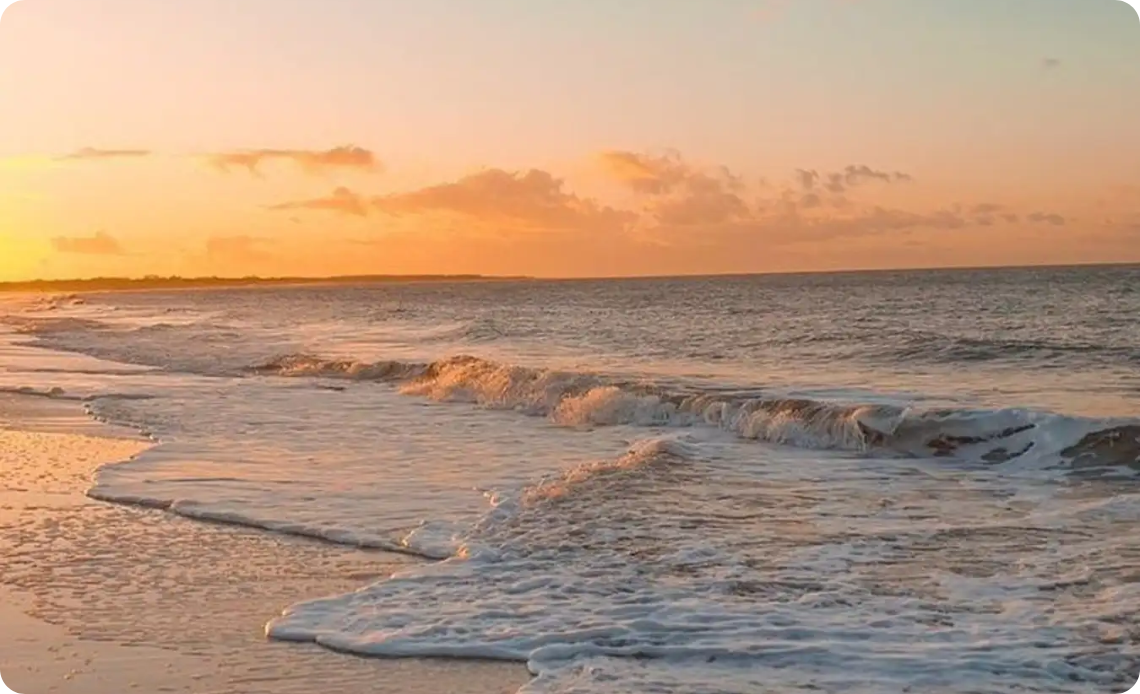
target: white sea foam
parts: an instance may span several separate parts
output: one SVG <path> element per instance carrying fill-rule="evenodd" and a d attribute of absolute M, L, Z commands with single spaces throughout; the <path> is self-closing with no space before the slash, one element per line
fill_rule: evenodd
<path fill-rule="evenodd" d="M 1051 691 L 1074 691 L 1117 680 L 1126 669 L 1099 645 L 1112 621 L 1133 613 L 1136 605 L 1118 603 L 1124 584 L 1089 591 L 1087 570 L 1077 569 L 1103 550 L 1103 542 L 1080 541 L 1084 526 L 1037 528 L 1033 512 L 1011 514 L 1001 501 L 1006 482 L 986 475 L 967 484 L 949 474 L 921 477 L 886 494 L 874 482 L 890 471 L 883 465 L 783 452 L 743 472 L 742 443 L 667 439 L 647 440 L 619 459 L 578 467 L 526 490 L 508 514 L 494 513 L 471 534 L 469 555 L 402 573 L 355 593 L 295 605 L 266 627 L 272 639 L 314 642 L 331 649 L 374 656 L 489 658 L 524 661 L 536 676 L 525 692 L 752 692 L 764 687 L 790 692 L 811 686 L 828 691 L 901 691 L 907 687 L 962 693 L 1018 683 Z M 916 529 L 914 520 L 937 508 L 942 530 Z M 1056 565 L 1075 567 L 1071 579 L 1051 573 Z M 951 513 L 938 495 L 939 488 L 956 500 Z M 840 480 L 847 498 L 838 499 L 832 490 Z"/>

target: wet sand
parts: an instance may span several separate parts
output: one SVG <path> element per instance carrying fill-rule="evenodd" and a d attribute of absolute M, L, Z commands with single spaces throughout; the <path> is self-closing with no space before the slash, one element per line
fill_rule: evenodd
<path fill-rule="evenodd" d="M 312 646 L 271 642 L 264 637 L 264 624 L 292 602 L 353 590 L 415 560 L 397 555 L 359 550 L 239 528 L 198 522 L 153 510 L 115 506 L 88 499 L 83 493 L 96 466 L 130 457 L 151 445 L 129 433 L 89 421 L 70 404 L 20 397 L 0 399 L 0 626 L 0 672 L 8 686 L 22 694 L 75 691 L 93 694 L 118 694 L 126 691 L 255 694 L 262 692 L 364 692 L 508 694 L 530 679 L 522 664 L 437 660 L 368 660 L 334 653 Z"/>

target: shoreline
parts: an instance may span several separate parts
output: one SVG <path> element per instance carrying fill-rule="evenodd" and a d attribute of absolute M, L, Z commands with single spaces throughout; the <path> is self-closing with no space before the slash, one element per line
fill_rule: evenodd
<path fill-rule="evenodd" d="M 92 472 L 100 465 L 127 459 L 154 445 L 127 430 L 93 421 L 71 403 L 12 396 L 0 398 L 0 493 L 0 621 L 7 637 L 0 641 L 0 671 L 7 686 L 22 694 L 63 691 L 117 694 L 125 691 L 257 694 L 323 691 L 353 692 L 470 692 L 474 694 L 509 694 L 531 680 L 524 664 L 478 661 L 361 659 L 309 645 L 269 641 L 264 634 L 265 624 L 290 604 L 327 595 L 350 592 L 416 561 L 409 557 L 193 520 L 158 510 L 103 503 L 85 496 Z"/>

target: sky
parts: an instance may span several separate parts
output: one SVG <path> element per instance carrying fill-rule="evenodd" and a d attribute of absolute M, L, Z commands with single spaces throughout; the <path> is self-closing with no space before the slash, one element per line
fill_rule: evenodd
<path fill-rule="evenodd" d="M 466 273 L 577 277 L 1140 261 L 1140 129 L 1126 125 L 1140 112 L 1140 16 L 1120 0 L 188 0 L 19 0 L 0 19 L 0 280 L 142 275 L 303 276 Z"/>

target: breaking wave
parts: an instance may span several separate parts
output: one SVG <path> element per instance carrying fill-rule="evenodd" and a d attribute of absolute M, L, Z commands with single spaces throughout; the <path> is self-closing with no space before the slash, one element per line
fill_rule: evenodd
<path fill-rule="evenodd" d="M 951 457 L 994 464 L 1026 459 L 1047 463 L 1066 461 L 1082 467 L 1140 466 L 1140 421 L 1081 418 L 1030 410 L 923 409 L 891 404 L 835 401 L 764 394 L 735 395 L 730 392 L 670 389 L 653 384 L 623 381 L 592 373 L 541 369 L 501 363 L 470 356 L 457 356 L 429 363 L 386 361 L 368 363 L 345 359 L 331 360 L 296 353 L 250 368 L 252 374 L 396 383 L 402 393 L 442 401 L 468 402 L 484 407 L 547 417 L 558 424 L 577 427 L 627 425 L 680 427 L 715 426 L 743 438 L 797 447 L 889 455 Z"/>

